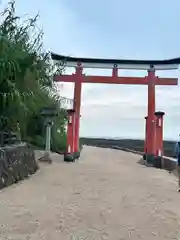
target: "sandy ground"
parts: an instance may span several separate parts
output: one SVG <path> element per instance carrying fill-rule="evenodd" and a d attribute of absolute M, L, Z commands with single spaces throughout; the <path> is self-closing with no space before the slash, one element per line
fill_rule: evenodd
<path fill-rule="evenodd" d="M 176 192 L 177 184 L 177 179 L 165 171 L 145 167 L 137 163 L 140 157 L 137 155 L 116 150 L 104 149 L 92 147 L 84 147 L 80 160 L 75 163 L 64 163 L 60 157 L 54 154 L 52 165 L 43 164 L 39 172 L 29 179 L 19 184 L 10 187 L 0 192 L 0 240 L 10 239 L 17 240 L 73 240 L 78 239 L 97 240 L 101 239 L 116 240 L 130 239 L 137 240 L 145 239 L 150 240 L 180 239 L 180 193 Z"/>

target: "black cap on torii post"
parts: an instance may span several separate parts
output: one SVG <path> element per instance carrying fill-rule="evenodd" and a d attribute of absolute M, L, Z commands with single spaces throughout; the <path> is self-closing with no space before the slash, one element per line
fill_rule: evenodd
<path fill-rule="evenodd" d="M 156 111 L 155 114 L 155 116 L 161 116 L 161 117 L 165 115 L 165 112 L 161 111 Z"/>

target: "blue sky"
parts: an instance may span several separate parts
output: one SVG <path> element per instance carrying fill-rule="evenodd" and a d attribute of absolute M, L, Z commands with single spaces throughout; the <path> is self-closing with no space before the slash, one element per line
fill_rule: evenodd
<path fill-rule="evenodd" d="M 156 0 L 147 1 L 141 0 L 113 0 L 109 1 L 105 0 L 51 0 L 33 0 L 29 1 L 21 0 L 17 0 L 17 10 L 20 15 L 28 14 L 30 16 L 34 16 L 38 11 L 40 15 L 39 26 L 43 28 L 44 32 L 44 45 L 46 50 L 51 50 L 60 54 L 89 57 L 155 59 L 162 59 L 180 56 L 180 0 L 174 0 L 170 1 Z M 88 136 L 125 137 L 144 138 L 144 117 L 146 113 L 147 88 L 142 86 L 106 85 L 96 85 L 88 84 L 83 86 L 82 105 L 81 136 Z M 156 101 L 157 110 L 162 110 L 166 112 L 164 134 L 166 139 L 176 139 L 180 131 L 180 91 L 179 87 L 158 87 Z M 72 97 L 73 93 L 73 88 L 72 84 L 64 84 L 59 86 L 61 95 L 65 96 Z M 160 76 L 172 76 L 179 77 L 179 71 L 177 72 L 166 72 L 156 73 Z M 129 72 L 121 71 L 121 74 L 132 76 L 134 74 L 141 76 L 147 74 L 143 72 Z M 92 74 L 110 74 L 109 71 L 92 71 L 88 72 Z M 1 5 L 1 9 L 8 1 L 4 0 Z"/>

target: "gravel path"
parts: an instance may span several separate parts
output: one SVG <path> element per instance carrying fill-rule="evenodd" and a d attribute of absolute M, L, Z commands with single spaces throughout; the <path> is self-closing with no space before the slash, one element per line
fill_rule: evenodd
<path fill-rule="evenodd" d="M 53 165 L 42 164 L 40 171 L 29 179 L 19 184 L 10 187 L 0 192 L 0 240 L 10 239 L 15 240 L 73 240 L 78 239 L 85 240 L 122 240 L 128 239 L 139 240 L 143 239 L 148 240 L 163 240 L 180 239 L 180 193 L 176 192 L 177 183 L 177 179 L 172 175 L 165 171 L 146 167 L 138 164 L 139 156 L 116 150 L 105 149 L 92 147 L 84 147 L 82 152 L 81 159 L 74 163 L 64 163 L 57 155 L 53 154 Z"/>

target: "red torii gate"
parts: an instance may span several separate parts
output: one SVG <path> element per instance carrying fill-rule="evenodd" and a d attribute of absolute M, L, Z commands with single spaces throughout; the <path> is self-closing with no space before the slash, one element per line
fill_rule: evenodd
<path fill-rule="evenodd" d="M 147 163 L 154 163 L 154 159 L 156 154 L 157 148 L 156 150 L 157 141 L 155 141 L 156 126 L 155 124 L 156 120 L 155 113 L 155 85 L 178 85 L 178 78 L 160 78 L 156 77 L 155 72 L 157 70 L 169 70 L 178 69 L 180 59 L 160 60 L 128 60 L 106 59 L 81 58 L 69 57 L 51 53 L 52 60 L 59 61 L 63 62 L 65 66 L 70 67 L 75 67 L 75 73 L 71 75 L 54 75 L 54 82 L 75 82 L 74 91 L 74 102 L 73 109 L 69 111 L 69 120 L 67 138 L 67 149 L 64 158 L 65 161 L 72 161 L 80 156 L 79 147 L 79 137 L 80 117 L 81 95 L 82 83 L 93 83 L 116 84 L 123 84 L 144 85 L 148 85 L 148 107 L 146 124 L 145 149 L 146 149 L 145 156 Z M 148 74 L 146 77 L 118 77 L 118 69 L 143 70 L 147 70 Z M 86 76 L 83 72 L 83 68 L 91 68 L 112 69 L 112 76 Z"/>

